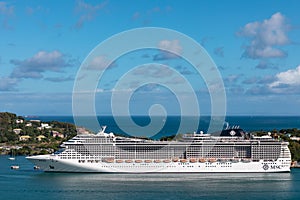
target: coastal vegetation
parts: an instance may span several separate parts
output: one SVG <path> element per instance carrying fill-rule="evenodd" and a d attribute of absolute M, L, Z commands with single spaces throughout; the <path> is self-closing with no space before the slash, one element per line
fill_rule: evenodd
<path fill-rule="evenodd" d="M 35 120 L 28 120 L 21 116 L 17 116 L 16 114 L 7 112 L 0 112 L 0 154 L 11 154 L 13 150 L 16 155 L 26 155 L 45 154 L 52 153 L 58 149 L 61 143 L 75 136 L 79 129 L 74 124 L 56 121 L 44 122 L 37 119 Z M 260 130 L 250 133 L 253 135 L 260 136 L 270 134 L 274 138 L 279 140 L 288 141 L 293 161 L 300 161 L 300 130 L 296 128 L 290 128 L 292 129 L 273 130 L 269 132 Z M 162 141 L 169 141 L 175 139 L 180 140 L 183 135 L 178 133 L 177 135 L 165 136 L 160 139 Z"/>
<path fill-rule="evenodd" d="M 25 118 L 12 113 L 6 112 L 0 112 L 0 150 L 1 154 L 10 154 L 13 150 L 16 155 L 26 155 L 43 154 L 52 153 L 57 150 L 62 142 L 67 140 L 73 137 L 77 134 L 76 127 L 74 124 L 67 123 L 55 121 L 47 122 L 42 122 L 39 120 L 26 120 Z"/>

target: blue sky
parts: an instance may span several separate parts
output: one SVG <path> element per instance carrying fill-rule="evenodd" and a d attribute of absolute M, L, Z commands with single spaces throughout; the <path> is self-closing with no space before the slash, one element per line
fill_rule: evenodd
<path fill-rule="evenodd" d="M 22 115 L 72 115 L 72 94 L 74 81 L 81 64 L 92 49 L 105 40 L 114 35 L 130 29 L 148 27 L 161 27 L 175 30 L 192 38 L 204 47 L 220 71 L 225 87 L 227 99 L 226 107 L 227 115 L 300 115 L 300 46 L 300 30 L 299 1 L 268 0 L 260 1 L 256 0 L 248 1 L 173 1 L 73 1 L 69 0 L 61 1 L 56 0 L 32 1 L 0 1 L 0 111 L 9 111 Z M 205 90 L 205 86 L 194 72 L 191 66 L 183 60 L 172 57 L 164 57 L 157 59 L 158 51 L 154 50 L 145 50 L 137 52 L 132 52 L 119 58 L 107 73 L 98 87 L 96 98 L 97 114 L 111 114 L 110 106 L 111 93 L 121 76 L 132 67 L 138 64 L 154 62 L 172 65 L 189 80 L 196 93 L 202 115 L 210 113 L 210 102 L 207 92 L 198 92 Z M 139 89 L 133 98 L 130 107 L 134 114 L 147 114 L 150 104 L 161 103 L 170 114 L 179 114 L 178 102 L 172 93 L 167 89 L 160 86 L 150 84 Z M 171 38 L 164 38 L 170 48 L 181 49 L 180 44 Z"/>

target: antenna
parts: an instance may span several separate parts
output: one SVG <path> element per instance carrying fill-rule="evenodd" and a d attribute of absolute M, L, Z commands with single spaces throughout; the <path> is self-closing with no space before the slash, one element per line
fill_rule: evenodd
<path fill-rule="evenodd" d="M 227 122 L 225 122 L 226 127 L 225 130 L 229 129 L 229 123 Z"/>
<path fill-rule="evenodd" d="M 104 133 L 106 128 L 107 128 L 107 126 L 102 126 L 101 128 L 103 129 L 100 131 Z"/>

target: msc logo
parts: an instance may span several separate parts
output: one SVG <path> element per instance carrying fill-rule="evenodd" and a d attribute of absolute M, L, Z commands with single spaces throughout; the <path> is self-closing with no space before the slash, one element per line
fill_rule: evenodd
<path fill-rule="evenodd" d="M 282 168 L 278 165 L 271 165 L 271 167 L 269 168 L 274 169 L 280 169 Z"/>
<path fill-rule="evenodd" d="M 269 166 L 268 164 L 264 164 L 263 167 L 264 170 L 273 169 L 273 170 L 276 169 L 281 169 L 281 166 L 277 165 L 271 165 Z"/>
<path fill-rule="evenodd" d="M 263 169 L 267 171 L 269 169 L 269 165 L 265 164 L 264 163 Z"/>
<path fill-rule="evenodd" d="M 266 164 L 264 164 L 263 167 L 264 170 L 268 170 L 269 168 L 270 167 Z"/>

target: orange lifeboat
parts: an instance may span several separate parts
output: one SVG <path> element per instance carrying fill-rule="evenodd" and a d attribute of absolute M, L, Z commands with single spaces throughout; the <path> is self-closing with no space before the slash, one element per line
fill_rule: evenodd
<path fill-rule="evenodd" d="M 185 163 L 187 162 L 187 159 L 180 159 L 180 162 Z"/>
<path fill-rule="evenodd" d="M 174 162 L 178 162 L 179 159 L 177 158 L 173 158 L 172 161 Z"/>
<path fill-rule="evenodd" d="M 126 163 L 132 163 L 134 161 L 130 160 L 125 160 Z"/>
<path fill-rule="evenodd" d="M 104 162 L 111 163 L 115 162 L 114 161 L 114 159 L 105 159 Z M 91 162 L 93 162 L 92 160 Z"/>
<path fill-rule="evenodd" d="M 119 160 L 121 159 L 115 161 L 118 163 L 123 163 L 123 160 Z"/>
<path fill-rule="evenodd" d="M 143 162 L 148 163 L 152 163 L 152 160 L 146 160 Z"/>
<path fill-rule="evenodd" d="M 208 161 L 212 163 L 217 161 L 216 158 L 209 158 L 209 160 Z"/>
<path fill-rule="evenodd" d="M 162 160 L 157 160 L 159 159 L 153 161 L 156 163 L 160 163 L 161 161 Z"/>
<path fill-rule="evenodd" d="M 170 163 L 172 161 L 167 159 L 162 161 L 165 163 Z"/>
<path fill-rule="evenodd" d="M 201 158 L 200 157 L 199 162 L 204 163 L 206 162 L 206 159 L 205 158 Z"/>
<path fill-rule="evenodd" d="M 135 163 L 141 163 L 143 161 L 141 160 L 135 160 Z"/>
<path fill-rule="evenodd" d="M 197 159 L 193 158 L 190 158 L 190 162 L 193 163 L 197 162 Z"/>

